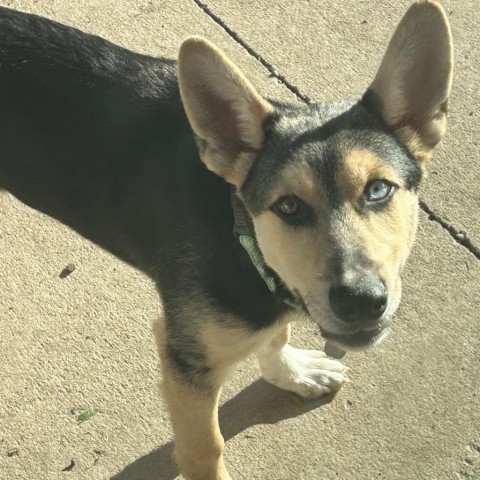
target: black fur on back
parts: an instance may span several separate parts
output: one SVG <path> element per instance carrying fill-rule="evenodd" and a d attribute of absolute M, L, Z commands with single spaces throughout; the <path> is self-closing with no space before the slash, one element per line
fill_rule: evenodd
<path fill-rule="evenodd" d="M 180 296 L 185 300 L 200 292 L 221 310 L 237 315 L 254 329 L 262 328 L 272 323 L 287 307 L 268 290 L 234 235 L 229 185 L 206 169 L 199 159 L 192 133 L 181 104 L 176 76 L 176 61 L 141 55 L 116 46 L 100 38 L 43 18 L 0 8 L 0 187 L 8 190 L 25 203 L 63 222 L 84 236 L 153 277 L 159 286 L 168 320 L 175 325 L 175 316 L 180 315 L 173 306 Z"/>

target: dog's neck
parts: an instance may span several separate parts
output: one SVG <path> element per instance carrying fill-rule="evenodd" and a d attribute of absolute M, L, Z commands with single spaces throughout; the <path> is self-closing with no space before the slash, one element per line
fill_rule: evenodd
<path fill-rule="evenodd" d="M 233 190 L 231 196 L 231 201 L 234 217 L 234 233 L 243 247 L 247 252 L 253 264 L 271 292 L 277 295 L 283 302 L 292 307 L 298 308 L 301 306 L 294 296 L 284 284 L 280 278 L 265 262 L 262 254 L 257 242 L 253 222 L 243 202 Z"/>

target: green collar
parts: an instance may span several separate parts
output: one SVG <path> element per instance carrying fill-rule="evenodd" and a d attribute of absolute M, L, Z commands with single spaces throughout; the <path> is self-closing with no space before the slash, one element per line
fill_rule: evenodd
<path fill-rule="evenodd" d="M 238 238 L 240 243 L 247 252 L 253 264 L 271 292 L 279 296 L 283 302 L 292 307 L 298 308 L 300 306 L 293 295 L 285 286 L 277 274 L 271 268 L 266 265 L 262 254 L 258 246 L 252 221 L 243 203 L 236 193 L 232 192 L 231 199 L 235 222 L 234 227 L 234 233 Z"/>

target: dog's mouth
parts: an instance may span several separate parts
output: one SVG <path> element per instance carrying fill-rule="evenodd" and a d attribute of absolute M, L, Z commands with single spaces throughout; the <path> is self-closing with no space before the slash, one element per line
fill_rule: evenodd
<path fill-rule="evenodd" d="M 352 333 L 335 333 L 329 332 L 320 327 L 321 332 L 324 339 L 332 343 L 345 350 L 355 351 L 366 350 L 380 343 L 385 339 L 389 332 L 389 326 L 381 326 L 370 330 L 362 330 Z"/>
<path fill-rule="evenodd" d="M 361 351 L 369 349 L 381 343 L 388 335 L 390 330 L 389 321 L 396 309 L 398 302 L 391 301 L 384 315 L 379 319 L 366 324 L 348 325 L 338 325 L 336 320 L 333 320 L 333 316 L 330 312 L 322 314 L 318 312 L 302 298 L 298 291 L 294 291 L 295 295 L 302 307 L 305 314 L 315 322 L 319 328 L 323 338 L 331 344 L 336 346 L 345 351 Z M 332 318 L 332 322 L 322 322 L 322 317 L 330 315 Z M 329 328 L 328 323 L 330 323 L 331 329 Z"/>

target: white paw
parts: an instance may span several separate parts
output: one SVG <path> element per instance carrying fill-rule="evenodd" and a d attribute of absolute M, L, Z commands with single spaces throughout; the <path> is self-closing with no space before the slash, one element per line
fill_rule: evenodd
<path fill-rule="evenodd" d="M 261 370 L 263 375 L 266 380 L 280 388 L 294 392 L 307 399 L 317 398 L 338 389 L 349 381 L 345 374 L 348 369 L 340 361 L 325 357 L 325 353 L 321 351 L 296 349 L 287 344 L 279 351 L 264 352 L 258 356 Z"/>

